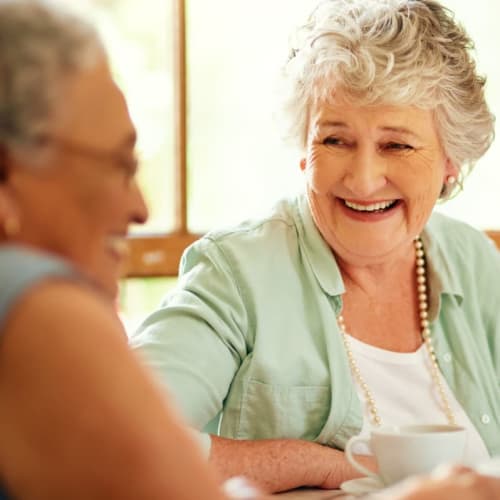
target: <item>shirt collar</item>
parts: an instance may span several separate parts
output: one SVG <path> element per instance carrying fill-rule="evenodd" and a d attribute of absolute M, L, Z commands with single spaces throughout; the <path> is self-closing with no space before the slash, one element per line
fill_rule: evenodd
<path fill-rule="evenodd" d="M 460 305 L 464 297 L 464 291 L 461 283 L 457 276 L 450 267 L 449 263 L 449 259 L 445 250 L 445 245 L 443 241 L 443 235 L 434 227 L 433 220 L 436 216 L 432 215 L 421 235 L 426 257 L 428 279 L 430 284 L 431 294 L 432 297 L 438 297 L 441 295 L 454 295 L 457 299 Z"/>
<path fill-rule="evenodd" d="M 333 296 L 337 296 L 343 294 L 345 290 L 340 270 L 330 247 L 323 238 L 314 222 L 310 209 L 306 194 L 302 194 L 297 197 L 297 201 L 296 205 L 297 209 L 297 227 L 302 244 L 302 248 L 309 264 L 318 282 L 326 294 Z"/>
<path fill-rule="evenodd" d="M 297 212 L 297 226 L 304 252 L 315 276 L 322 289 L 329 295 L 336 296 L 343 294 L 345 289 L 339 267 L 329 246 L 323 238 L 314 222 L 306 195 L 301 193 L 297 198 L 296 204 Z M 431 291 L 431 307 L 434 303 L 438 309 L 440 295 L 445 294 L 455 295 L 461 304 L 464 294 L 461 284 L 450 268 L 443 245 L 439 236 L 433 228 L 431 216 L 431 221 L 424 229 L 421 236 L 424 246 L 426 257 L 428 278 Z"/>

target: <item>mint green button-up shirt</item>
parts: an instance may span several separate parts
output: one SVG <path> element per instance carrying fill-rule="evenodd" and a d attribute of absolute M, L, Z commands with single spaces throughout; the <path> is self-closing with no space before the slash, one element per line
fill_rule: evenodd
<path fill-rule="evenodd" d="M 221 412 L 220 435 L 240 439 L 281 438 L 301 438 L 343 449 L 347 440 L 362 429 L 362 410 L 351 375 L 336 318 L 342 307 L 343 281 L 333 254 L 314 224 L 304 195 L 280 202 L 268 217 L 244 223 L 230 230 L 210 233 L 187 249 L 182 259 L 178 286 L 143 323 L 131 341 L 169 389 L 189 422 L 199 430 Z M 500 454 L 500 256 L 493 244 L 481 233 L 462 223 L 434 213 L 422 234 L 426 253 L 430 286 L 430 319 L 438 362 L 443 375 L 492 454 Z"/>

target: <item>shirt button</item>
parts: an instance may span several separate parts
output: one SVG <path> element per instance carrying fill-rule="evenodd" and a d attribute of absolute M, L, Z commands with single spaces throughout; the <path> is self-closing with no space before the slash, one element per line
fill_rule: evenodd
<path fill-rule="evenodd" d="M 445 353 L 443 356 L 443 358 L 444 362 L 449 363 L 450 363 L 452 359 L 452 355 L 449 353 Z"/>
<path fill-rule="evenodd" d="M 490 419 L 489 415 L 485 414 L 483 414 L 481 418 L 481 422 L 484 424 L 488 424 L 490 423 Z"/>

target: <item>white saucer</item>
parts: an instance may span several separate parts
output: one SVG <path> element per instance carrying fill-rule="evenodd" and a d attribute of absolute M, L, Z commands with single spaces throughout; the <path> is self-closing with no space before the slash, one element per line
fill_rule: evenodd
<path fill-rule="evenodd" d="M 376 492 L 384 487 L 382 482 L 375 478 L 369 477 L 365 477 L 349 480 L 344 482 L 340 485 L 340 489 L 348 494 L 357 495 Z"/>
<path fill-rule="evenodd" d="M 475 467 L 476 471 L 480 473 L 480 474 L 497 477 L 500 477 L 500 456 L 498 456 L 480 464 Z"/>

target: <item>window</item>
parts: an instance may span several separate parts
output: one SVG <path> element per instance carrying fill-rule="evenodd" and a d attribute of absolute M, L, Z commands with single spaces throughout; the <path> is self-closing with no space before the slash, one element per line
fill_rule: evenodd
<path fill-rule="evenodd" d="M 130 279 L 125 281 L 122 290 L 124 308 L 137 318 L 155 307 L 159 298 L 174 282 L 166 276 L 175 276 L 181 251 L 203 232 L 256 215 L 280 197 L 300 189 L 301 179 L 297 156 L 280 142 L 280 133 L 273 119 L 275 77 L 287 53 L 288 36 L 294 25 L 302 21 L 316 0 L 217 0 L 213 2 L 202 0 L 85 0 L 91 7 L 108 44 L 118 80 L 124 89 L 139 132 L 139 148 L 145 165 L 139 177 L 153 212 L 148 226 L 135 229 L 131 240 Z M 456 199 L 439 206 L 439 210 L 468 222 L 482 229 L 500 230 L 500 143 L 496 142 L 465 182 L 465 190 Z M 495 24 L 500 15 L 500 4 L 486 0 L 444 0 L 476 41 L 478 66 L 488 77 L 487 94 L 492 111 L 500 114 L 500 67 L 496 62 L 496 53 L 500 43 L 500 32 Z M 500 245 L 500 232 L 492 234 Z"/>

